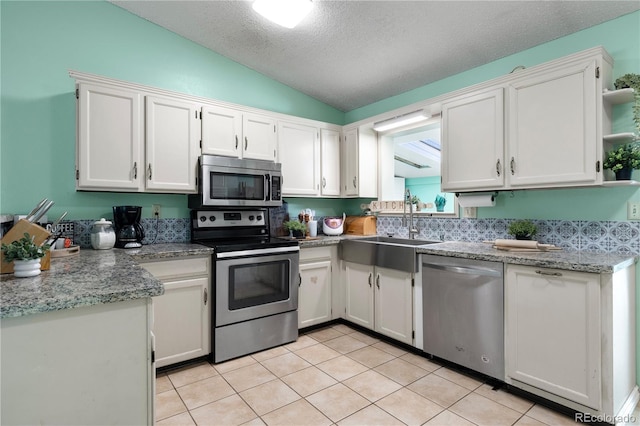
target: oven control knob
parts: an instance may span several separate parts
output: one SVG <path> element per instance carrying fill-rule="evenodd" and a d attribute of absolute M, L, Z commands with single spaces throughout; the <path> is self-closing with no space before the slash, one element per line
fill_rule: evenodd
<path fill-rule="evenodd" d="M 216 220 L 216 217 L 212 215 L 212 216 L 209 217 L 209 219 L 212 223 L 213 222 Z"/>
<path fill-rule="evenodd" d="M 252 221 L 256 218 L 252 215 L 251 215 L 247 218 L 251 221 Z"/>
<path fill-rule="evenodd" d="M 258 215 L 257 218 L 258 221 L 261 221 L 262 220 L 262 216 L 260 215 Z"/>
<path fill-rule="evenodd" d="M 206 217 L 204 216 L 202 216 L 198 219 L 202 222 L 205 222 L 206 221 Z"/>

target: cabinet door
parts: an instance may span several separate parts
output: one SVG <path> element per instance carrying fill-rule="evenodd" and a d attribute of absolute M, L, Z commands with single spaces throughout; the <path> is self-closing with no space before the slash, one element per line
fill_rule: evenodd
<path fill-rule="evenodd" d="M 358 131 L 357 129 L 353 129 L 346 132 L 343 147 L 343 177 L 342 181 L 343 193 L 344 196 L 358 196 Z"/>
<path fill-rule="evenodd" d="M 175 100 L 153 97 L 146 97 L 146 189 L 166 192 L 185 193 L 196 192 L 197 163 L 199 152 L 200 129 L 197 117 L 198 109 L 195 104 Z"/>
<path fill-rule="evenodd" d="M 278 129 L 279 151 L 279 161 L 282 165 L 282 192 L 284 196 L 318 196 L 320 189 L 320 146 L 317 128 L 286 122 L 279 122 Z"/>
<path fill-rule="evenodd" d="M 331 320 L 331 262 L 330 260 L 315 262 L 301 262 L 299 269 L 301 277 L 301 283 L 299 289 L 298 320 L 298 328 L 302 328 L 321 323 L 326 322 Z"/>
<path fill-rule="evenodd" d="M 345 262 L 346 307 L 346 319 L 370 329 L 374 329 L 374 294 L 373 290 L 374 270 L 372 266 L 363 265 L 349 262 Z"/>
<path fill-rule="evenodd" d="M 202 154 L 208 154 L 235 157 L 239 157 L 240 142 L 242 139 L 242 112 L 228 108 L 213 106 L 204 106 L 202 109 Z"/>
<path fill-rule="evenodd" d="M 595 409 L 600 409 L 600 361 L 600 282 L 597 274 L 508 265 L 505 289 L 505 315 L 506 371 L 507 377 Z"/>
<path fill-rule="evenodd" d="M 493 189 L 502 188 L 504 181 L 504 162 L 503 158 L 504 136 L 504 108 L 503 89 L 499 88 L 483 92 L 466 95 L 442 104 L 442 191 Z"/>
<path fill-rule="evenodd" d="M 413 311 L 412 286 L 412 274 L 404 272 L 385 268 L 375 267 L 375 330 L 380 333 L 388 336 L 404 343 L 411 344 L 413 339 L 412 333 L 413 329 L 412 316 Z"/>
<path fill-rule="evenodd" d="M 242 157 L 245 158 L 275 161 L 276 157 L 276 122 L 271 117 L 253 114 L 243 114 L 243 126 Z"/>
<path fill-rule="evenodd" d="M 328 129 L 320 129 L 321 149 L 321 196 L 340 196 L 340 132 Z"/>
<path fill-rule="evenodd" d="M 142 154 L 143 135 L 141 95 L 136 92 L 81 83 L 78 87 L 77 189 L 102 190 L 135 191 L 140 190 L 144 169 Z"/>
<path fill-rule="evenodd" d="M 511 186 L 560 186 L 578 183 L 592 183 L 603 174 L 596 171 L 598 121 L 596 112 L 598 96 L 602 96 L 596 89 L 596 60 L 573 65 L 558 70 L 538 74 L 532 77 L 516 81 L 509 85 L 509 114 L 508 171 Z"/>
<path fill-rule="evenodd" d="M 156 365 L 160 367 L 210 354 L 210 316 L 208 288 L 209 277 L 198 277 L 198 278 L 164 281 L 165 293 L 161 296 L 153 297 L 154 317 L 153 331 L 156 341 Z"/>

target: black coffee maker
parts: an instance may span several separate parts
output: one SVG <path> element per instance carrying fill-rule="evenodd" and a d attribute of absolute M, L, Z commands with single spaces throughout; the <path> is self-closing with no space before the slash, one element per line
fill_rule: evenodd
<path fill-rule="evenodd" d="M 142 207 L 136 206 L 114 206 L 113 210 L 116 238 L 115 247 L 122 248 L 138 248 L 142 246 L 142 241 L 144 238 L 144 232 L 140 223 Z"/>

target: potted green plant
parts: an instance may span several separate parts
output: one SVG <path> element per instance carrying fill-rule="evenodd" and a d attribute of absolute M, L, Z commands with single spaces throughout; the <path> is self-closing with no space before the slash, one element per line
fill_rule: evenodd
<path fill-rule="evenodd" d="M 532 222 L 528 220 L 518 220 L 511 222 L 508 228 L 508 234 L 514 236 L 518 240 L 530 240 L 537 233 L 537 229 L 536 225 Z"/>
<path fill-rule="evenodd" d="M 410 201 L 414 206 L 416 211 L 420 211 L 421 209 L 421 201 L 419 197 L 415 195 L 413 196 L 412 196 Z"/>
<path fill-rule="evenodd" d="M 618 148 L 607 152 L 604 159 L 603 168 L 612 170 L 616 176 L 616 180 L 630 180 L 633 169 L 640 169 L 640 145 L 636 142 L 619 146 Z"/>
<path fill-rule="evenodd" d="M 633 117 L 634 122 L 636 126 L 636 130 L 640 133 L 640 75 L 638 74 L 629 73 L 624 75 L 620 77 L 615 80 L 614 85 L 615 89 L 619 89 L 632 88 L 635 92 L 634 96 Z"/>
<path fill-rule="evenodd" d="M 24 233 L 24 236 L 18 240 L 14 241 L 9 244 L 2 243 L 1 250 L 4 254 L 4 262 L 14 262 L 14 275 L 17 277 L 27 277 L 39 275 L 41 271 L 40 259 L 44 256 L 51 246 L 47 244 L 39 246 L 34 243 L 35 236 L 31 236 L 27 233 Z"/>
<path fill-rule="evenodd" d="M 305 223 L 298 221 L 293 220 L 291 221 L 287 221 L 283 223 L 285 229 L 289 230 L 295 238 L 305 238 L 306 231 L 306 227 Z"/>

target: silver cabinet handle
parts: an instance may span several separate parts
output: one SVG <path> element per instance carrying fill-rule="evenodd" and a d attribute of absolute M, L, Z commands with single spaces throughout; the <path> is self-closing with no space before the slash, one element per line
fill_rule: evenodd
<path fill-rule="evenodd" d="M 324 176 L 322 179 L 322 187 L 325 188 L 326 186 L 326 179 Z"/>
<path fill-rule="evenodd" d="M 376 285 L 379 290 L 380 288 L 380 276 L 381 275 L 377 274 L 376 281 Z"/>
<path fill-rule="evenodd" d="M 496 171 L 498 178 L 501 174 L 501 164 L 500 159 L 498 159 L 496 165 Z"/>
<path fill-rule="evenodd" d="M 134 174 L 134 179 L 137 179 L 137 162 L 134 162 L 133 170 Z"/>
<path fill-rule="evenodd" d="M 248 147 L 248 139 L 245 135 L 245 145 L 244 150 L 246 151 Z"/>
<path fill-rule="evenodd" d="M 354 176 L 353 180 L 353 184 L 354 188 L 357 188 L 357 176 Z"/>
<path fill-rule="evenodd" d="M 372 273 L 370 273 L 368 278 L 368 282 L 370 287 L 372 286 Z"/>
<path fill-rule="evenodd" d="M 562 273 L 558 272 L 551 272 L 540 270 L 536 270 L 535 273 L 540 275 L 551 276 L 559 277 L 562 276 Z"/>
<path fill-rule="evenodd" d="M 239 136 L 235 135 L 235 147 L 236 151 L 238 149 L 238 145 L 239 141 L 238 142 L 238 137 Z"/>
<path fill-rule="evenodd" d="M 515 160 L 512 156 L 510 164 L 511 174 L 514 175 L 515 173 Z"/>
<path fill-rule="evenodd" d="M 205 287 L 204 292 L 204 304 L 206 307 L 208 300 L 208 291 Z"/>
<path fill-rule="evenodd" d="M 151 180 L 152 180 L 152 168 L 151 163 L 149 163 L 148 168 L 148 179 Z"/>
<path fill-rule="evenodd" d="M 298 274 L 299 276 L 299 287 L 301 286 L 302 282 L 302 278 L 300 273 Z"/>

